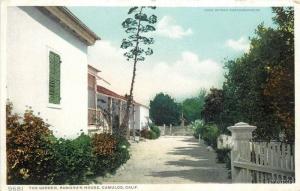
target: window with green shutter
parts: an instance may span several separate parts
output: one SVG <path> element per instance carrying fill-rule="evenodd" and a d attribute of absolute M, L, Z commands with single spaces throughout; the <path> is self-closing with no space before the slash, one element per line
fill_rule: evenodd
<path fill-rule="evenodd" d="M 61 100 L 60 93 L 60 67 L 61 63 L 60 56 L 57 54 L 51 51 L 49 53 L 49 103 L 58 104 L 60 104 L 60 98 Z"/>

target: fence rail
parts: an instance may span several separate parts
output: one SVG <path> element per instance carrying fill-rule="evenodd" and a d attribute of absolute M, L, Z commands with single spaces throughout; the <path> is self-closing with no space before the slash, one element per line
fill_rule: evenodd
<path fill-rule="evenodd" d="M 295 165 L 294 148 L 294 144 L 288 144 L 280 142 L 261 142 L 248 141 L 252 139 L 252 132 L 257 128 L 244 123 L 238 123 L 228 128 L 232 133 L 232 145 L 231 158 L 232 178 L 233 182 L 258 183 L 295 183 Z"/>
<path fill-rule="evenodd" d="M 182 127 L 183 126 L 176 126 L 168 125 L 170 126 L 163 125 L 165 126 L 158 126 L 159 130 L 160 128 L 161 134 L 162 136 L 166 135 L 167 136 L 182 136 L 193 135 L 193 131 L 190 127 L 186 126 Z"/>

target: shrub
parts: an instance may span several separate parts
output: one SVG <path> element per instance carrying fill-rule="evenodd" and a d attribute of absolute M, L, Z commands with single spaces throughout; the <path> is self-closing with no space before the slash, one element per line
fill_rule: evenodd
<path fill-rule="evenodd" d="M 117 146 L 114 154 L 112 157 L 112 162 L 109 171 L 110 173 L 114 174 L 118 168 L 128 160 L 129 160 L 130 157 L 129 150 L 128 151 L 130 144 L 127 139 L 121 136 L 116 136 L 115 139 L 117 143 Z"/>
<path fill-rule="evenodd" d="M 204 122 L 201 120 L 197 120 L 193 122 L 192 122 L 191 126 L 194 132 L 193 134 L 196 139 L 200 138 L 199 137 L 199 133 L 201 137 L 202 136 L 204 129 Z"/>
<path fill-rule="evenodd" d="M 34 115 L 32 110 L 26 110 L 23 117 L 12 113 L 13 105 L 9 102 L 6 107 L 6 134 L 7 146 L 6 150 L 7 154 L 7 180 L 8 184 L 51 184 L 55 175 L 53 171 L 53 167 L 55 164 L 56 160 L 50 148 L 51 146 L 51 137 L 53 137 L 52 132 L 48 129 L 49 125 L 43 121 L 40 117 Z"/>
<path fill-rule="evenodd" d="M 224 162 L 228 159 L 226 158 L 230 158 L 230 153 L 231 149 L 227 148 L 223 148 L 225 149 L 216 149 L 217 157 L 217 161 L 221 163 L 226 163 Z"/>
<path fill-rule="evenodd" d="M 71 140 L 55 138 L 50 130 L 48 129 L 49 125 L 43 121 L 40 117 L 34 115 L 32 110 L 26 110 L 23 117 L 16 114 L 12 114 L 12 104 L 8 103 L 6 108 L 7 114 L 7 178 L 8 184 L 79 184 L 84 183 L 88 174 L 98 175 L 103 175 L 107 172 L 114 173 L 119 166 L 126 162 L 129 158 L 129 153 L 128 148 L 131 144 L 124 138 L 115 136 L 108 134 L 97 134 L 92 138 L 86 135 L 82 134 L 75 139 Z"/>
<path fill-rule="evenodd" d="M 201 135 L 201 137 L 206 143 L 214 148 L 218 147 L 217 146 L 217 139 L 220 134 L 218 127 L 214 124 L 206 124 L 204 127 L 203 131 Z"/>
<path fill-rule="evenodd" d="M 201 120 L 195 120 L 191 125 L 194 132 L 194 136 L 197 140 L 198 139 L 200 134 L 200 138 L 204 140 L 206 143 L 214 148 L 218 147 L 217 146 L 217 139 L 220 134 L 220 132 L 217 126 L 214 124 L 208 123 L 210 124 L 206 124 Z"/>
<path fill-rule="evenodd" d="M 108 134 L 95 134 L 93 138 L 92 139 L 92 147 L 94 158 L 91 170 L 92 169 L 95 175 L 104 175 L 107 173 L 115 173 L 116 169 L 124 163 L 129 159 L 129 153 L 128 149 L 130 145 L 128 141 L 124 138 L 120 136 L 115 136 Z"/>
<path fill-rule="evenodd" d="M 226 168 L 229 170 L 228 173 L 228 177 L 231 178 L 231 152 L 230 154 L 231 150 L 232 149 L 226 148 L 224 149 L 218 149 L 216 150 L 217 156 L 217 161 L 221 163 L 225 163 L 226 164 Z"/>
<path fill-rule="evenodd" d="M 156 126 L 152 124 L 150 126 L 151 131 L 152 131 L 156 134 L 156 138 L 160 137 L 160 133 L 161 133 L 159 128 Z"/>
<path fill-rule="evenodd" d="M 146 128 L 142 130 L 141 133 L 141 137 L 143 137 L 147 139 L 150 139 L 150 131 Z"/>
<path fill-rule="evenodd" d="M 157 135 L 154 131 L 150 130 L 149 133 L 150 131 L 149 135 L 149 139 L 156 139 L 157 137 Z"/>
<path fill-rule="evenodd" d="M 89 136 L 82 134 L 74 140 L 58 139 L 53 146 L 54 152 L 55 152 L 56 164 L 54 168 L 56 176 L 54 179 L 55 184 L 79 184 L 85 181 L 86 175 L 90 170 L 92 156 L 91 139 Z"/>
<path fill-rule="evenodd" d="M 160 131 L 158 127 L 155 126 L 151 128 L 150 126 L 150 130 L 146 129 L 146 128 L 141 131 L 141 137 L 143 137 L 147 139 L 157 139 L 160 135 Z M 153 128 L 154 130 L 151 129 Z"/>
<path fill-rule="evenodd" d="M 113 135 L 105 133 L 101 134 L 95 134 L 92 139 L 93 153 L 93 154 L 98 155 L 112 155 L 116 147 L 116 140 L 115 140 Z"/>

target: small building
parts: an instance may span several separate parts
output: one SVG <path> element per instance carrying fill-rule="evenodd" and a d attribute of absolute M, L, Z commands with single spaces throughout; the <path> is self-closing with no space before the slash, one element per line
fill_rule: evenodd
<path fill-rule="evenodd" d="M 65 7 L 49 6 L 51 7 L 37 7 L 25 6 L 21 7 L 8 7 L 7 12 L 7 95 L 9 100 L 13 103 L 15 112 L 22 114 L 29 105 L 35 113 L 39 112 L 41 117 L 46 120 L 51 126 L 50 128 L 56 136 L 61 137 L 73 138 L 77 136 L 81 133 L 87 133 L 88 115 L 88 92 L 87 90 L 88 78 L 87 48 L 100 38 L 85 25 Z"/>
<path fill-rule="evenodd" d="M 150 120 L 149 117 L 149 107 L 139 103 L 135 102 L 134 111 L 134 129 L 139 130 L 141 131 L 142 129 L 147 128 L 148 128 Z M 133 128 L 132 125 L 131 128 Z"/>

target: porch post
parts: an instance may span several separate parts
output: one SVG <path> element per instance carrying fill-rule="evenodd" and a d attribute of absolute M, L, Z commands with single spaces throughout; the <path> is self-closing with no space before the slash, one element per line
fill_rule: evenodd
<path fill-rule="evenodd" d="M 135 106 L 136 105 L 132 104 L 132 112 L 133 126 L 133 139 L 135 142 Z"/>
<path fill-rule="evenodd" d="M 120 127 L 122 120 L 121 119 L 122 115 L 121 117 L 122 109 L 122 102 L 120 99 L 118 102 L 118 109 L 119 123 L 119 127 Z"/>
<path fill-rule="evenodd" d="M 112 130 L 112 114 L 113 116 L 112 111 L 112 98 L 110 97 L 108 97 L 108 108 L 109 114 L 108 118 L 109 122 L 108 121 L 109 125 L 109 131 L 111 134 Z"/>
<path fill-rule="evenodd" d="M 250 144 L 249 142 L 252 138 L 252 133 L 256 128 L 256 126 L 252 126 L 248 124 L 243 122 L 238 122 L 240 123 L 237 123 L 233 126 L 228 127 L 228 130 L 231 131 L 232 136 L 232 140 L 233 146 L 231 152 L 231 165 L 232 181 L 235 182 L 248 182 L 244 176 L 242 175 L 246 173 L 242 173 L 240 168 L 235 167 L 234 162 L 250 162 L 251 158 L 250 152 L 251 152 L 250 148 Z M 247 169 L 242 169 L 245 170 Z"/>

